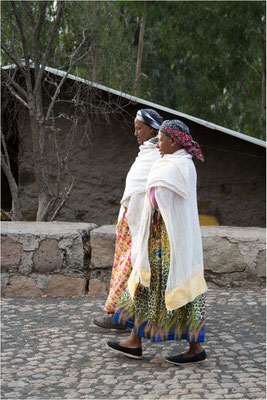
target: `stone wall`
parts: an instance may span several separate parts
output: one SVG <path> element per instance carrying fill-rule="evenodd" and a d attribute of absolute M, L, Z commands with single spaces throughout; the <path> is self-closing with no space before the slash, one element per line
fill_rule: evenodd
<path fill-rule="evenodd" d="M 108 294 L 109 285 L 115 247 L 116 229 L 115 225 L 105 225 L 99 228 L 95 224 L 58 222 L 51 223 L 41 222 L 1 222 L 1 277 L 2 295 L 7 297 L 50 296 L 78 296 L 87 294 L 91 297 Z M 264 228 L 223 227 L 201 227 L 203 242 L 205 269 L 205 276 L 209 286 L 242 287 L 247 287 L 251 285 L 264 285 L 266 274 L 266 234 Z"/>
<path fill-rule="evenodd" d="M 80 223 L 70 223 L 58 222 L 54 223 L 38 222 L 1 222 L 1 283 L 3 296 L 40 296 L 44 295 L 53 296 L 78 296 L 86 293 L 88 285 L 88 271 L 90 263 L 91 250 L 90 247 L 90 232 L 98 226 L 94 224 Z"/>
<path fill-rule="evenodd" d="M 203 243 L 205 272 L 205 276 L 208 282 L 212 282 L 219 286 L 242 286 L 247 287 L 248 285 L 261 284 L 265 285 L 266 271 L 266 229 L 260 228 L 220 227 L 221 226 L 207 227 L 201 227 Z"/>
<path fill-rule="evenodd" d="M 205 273 L 205 278 L 210 286 L 231 287 L 246 287 L 252 285 L 264 285 L 266 274 L 266 232 L 265 228 L 252 228 L 217 226 L 201 226 L 203 244 Z M 105 225 L 91 232 L 91 238 L 92 253 L 91 260 L 91 268 L 94 273 L 94 277 L 100 281 L 109 283 L 110 271 L 112 267 L 116 235 L 115 226 Z"/>

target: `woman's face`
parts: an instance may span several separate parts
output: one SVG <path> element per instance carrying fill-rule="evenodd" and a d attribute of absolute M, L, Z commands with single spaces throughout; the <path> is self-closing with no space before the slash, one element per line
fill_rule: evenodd
<path fill-rule="evenodd" d="M 154 137 L 155 133 L 155 130 L 137 119 L 135 119 L 134 124 L 135 129 L 134 134 L 136 136 L 137 140 L 140 145 L 151 138 Z"/>
<path fill-rule="evenodd" d="M 169 154 L 171 153 L 173 148 L 172 143 L 172 139 L 164 134 L 160 132 L 158 134 L 158 142 L 156 147 L 158 148 L 161 156 L 162 158 L 164 155 L 165 154 Z"/>
<path fill-rule="evenodd" d="M 158 142 L 156 146 L 159 150 L 161 157 L 162 157 L 166 154 L 171 154 L 180 149 L 182 149 L 182 147 L 175 139 L 164 134 L 160 132 L 158 134 Z"/>

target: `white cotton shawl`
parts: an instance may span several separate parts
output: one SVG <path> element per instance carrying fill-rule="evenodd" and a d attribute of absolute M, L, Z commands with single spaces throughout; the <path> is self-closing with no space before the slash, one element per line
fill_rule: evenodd
<path fill-rule="evenodd" d="M 139 152 L 127 175 L 125 188 L 121 202 L 121 206 L 118 219 L 117 230 L 126 207 L 127 209 L 126 217 L 130 232 L 132 241 L 131 254 L 131 260 L 133 265 L 137 252 L 137 241 L 139 230 L 141 217 L 143 209 L 146 190 L 147 178 L 152 166 L 156 160 L 160 159 L 160 154 L 153 139 L 145 142 L 139 147 Z"/>
<path fill-rule="evenodd" d="M 167 155 L 155 162 L 147 179 L 147 188 L 137 246 L 138 251 L 128 283 L 129 290 L 132 297 L 139 282 L 146 287 L 150 287 L 150 268 L 148 250 L 148 244 L 152 207 L 149 195 L 150 188 L 155 187 L 155 197 L 168 234 L 170 245 L 170 268 L 165 295 L 165 302 L 167 310 L 173 310 L 181 307 L 206 291 L 207 287 L 203 274 L 203 260 L 202 241 L 198 215 L 196 189 L 196 172 L 192 157 L 183 149 Z"/>

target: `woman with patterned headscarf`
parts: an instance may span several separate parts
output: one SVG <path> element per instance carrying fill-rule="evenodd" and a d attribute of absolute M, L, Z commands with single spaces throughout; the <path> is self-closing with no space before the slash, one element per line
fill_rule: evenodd
<path fill-rule="evenodd" d="M 160 156 L 158 149 L 156 147 L 158 130 L 163 120 L 161 116 L 153 109 L 141 109 L 137 113 L 134 123 L 135 130 L 134 133 L 140 146 L 138 155 L 130 169 L 126 178 L 126 183 L 124 193 L 122 198 L 117 227 L 117 235 L 113 267 L 112 271 L 109 294 L 105 304 L 104 309 L 108 315 L 92 321 L 97 325 L 109 329 L 126 329 L 114 321 L 113 317 L 116 308 L 125 290 L 130 275 L 132 270 L 132 264 L 137 251 L 137 244 L 138 234 L 145 196 L 146 184 L 148 175 L 153 164 Z"/>
<path fill-rule="evenodd" d="M 163 122 L 159 130 L 157 146 L 162 157 L 154 163 L 147 180 L 146 195 L 139 234 L 138 251 L 133 263 L 133 270 L 128 282 L 128 288 L 125 292 L 117 309 L 114 320 L 132 329 L 131 336 L 122 342 L 108 342 L 108 346 L 114 350 L 133 358 L 142 358 L 141 337 L 147 338 L 154 342 L 185 339 L 189 342 L 189 349 L 186 353 L 166 358 L 167 361 L 176 364 L 201 361 L 207 358 L 201 344 L 204 340 L 205 320 L 205 293 L 207 289 L 203 271 L 203 262 L 202 241 L 198 215 L 196 187 L 196 171 L 192 158 L 194 156 L 203 162 L 204 160 L 200 147 L 192 138 L 188 126 L 178 120 L 169 120 Z"/>

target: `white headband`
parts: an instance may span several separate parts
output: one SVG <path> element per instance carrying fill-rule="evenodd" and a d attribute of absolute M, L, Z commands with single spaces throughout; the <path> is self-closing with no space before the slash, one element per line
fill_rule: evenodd
<path fill-rule="evenodd" d="M 136 115 L 136 119 L 157 130 L 159 129 L 160 125 L 160 123 L 153 118 L 149 113 L 143 110 L 138 110 L 138 111 Z"/>

